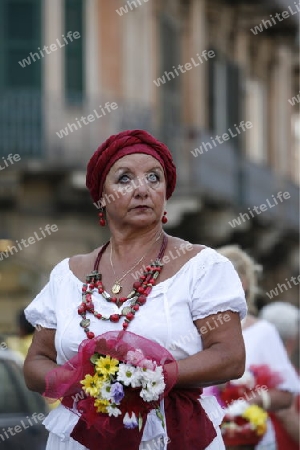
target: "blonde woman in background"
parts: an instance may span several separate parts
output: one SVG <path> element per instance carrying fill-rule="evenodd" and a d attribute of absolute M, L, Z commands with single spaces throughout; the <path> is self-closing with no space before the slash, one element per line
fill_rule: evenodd
<path fill-rule="evenodd" d="M 276 301 L 264 307 L 259 314 L 260 318 L 272 323 L 276 328 L 282 340 L 288 355 L 291 360 L 299 344 L 299 325 L 300 317 L 299 308 L 289 303 L 280 301 Z M 294 400 L 290 408 L 277 411 L 273 417 L 273 423 L 275 430 L 277 445 L 278 450 L 298 450 L 300 442 L 300 394 Z"/>
<path fill-rule="evenodd" d="M 258 274 L 261 269 L 249 255 L 236 245 L 230 245 L 219 248 L 218 252 L 229 259 L 235 268 L 241 280 L 247 302 L 248 310 L 248 314 L 242 321 L 242 329 L 246 351 L 246 369 L 253 365 L 262 365 L 267 364 L 271 370 L 275 371 L 281 374 L 283 380 L 280 384 L 278 388 L 265 391 L 263 396 L 258 393 L 252 395 L 249 403 L 258 405 L 271 412 L 273 412 L 290 407 L 293 401 L 293 394 L 299 393 L 300 390 L 299 379 L 296 372 L 291 363 L 276 328 L 270 322 L 256 318 L 255 297 L 258 290 Z M 274 429 L 270 420 L 269 421 L 267 431 L 263 439 L 256 448 L 258 450 L 264 449 L 268 450 L 277 449 Z"/>

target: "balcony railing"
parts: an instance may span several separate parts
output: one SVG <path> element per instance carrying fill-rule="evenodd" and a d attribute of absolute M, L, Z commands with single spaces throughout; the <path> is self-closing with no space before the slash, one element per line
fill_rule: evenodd
<path fill-rule="evenodd" d="M 9 92 L 0 97 L 0 161 L 11 153 L 21 155 L 20 167 L 29 166 L 34 162 L 40 165 L 42 169 L 85 169 L 86 162 L 97 146 L 109 136 L 122 130 L 138 128 L 147 130 L 158 136 L 159 126 L 155 130 L 154 113 L 150 106 L 131 101 L 119 101 L 115 98 L 90 100 L 80 105 L 73 103 L 68 104 L 58 98 L 43 96 L 36 92 Z M 291 198 L 265 212 L 264 216 L 282 223 L 286 221 L 288 227 L 295 229 L 299 227 L 299 187 L 278 176 L 269 168 L 252 163 L 245 159 L 229 141 L 205 150 L 203 144 L 211 141 L 211 135 L 201 129 L 197 138 L 187 139 L 183 126 L 179 126 L 177 132 L 169 137 L 169 141 L 176 141 L 172 147 L 178 171 L 178 187 L 181 193 L 203 196 L 215 203 L 225 203 L 240 210 L 259 206 L 269 199 L 270 203 L 274 203 L 272 195 L 276 196 L 279 191 L 290 191 Z M 117 103 L 117 109 L 107 112 L 102 118 L 97 118 L 107 101 Z M 78 122 L 82 116 L 86 117 L 92 114 L 95 120 L 79 127 Z M 202 144 L 202 153 L 195 157 L 191 152 L 195 152 Z M 0 177 L 1 183 L 8 182 L 7 175 Z"/>
<path fill-rule="evenodd" d="M 97 146 L 109 136 L 122 130 L 138 128 L 153 131 L 152 121 L 153 115 L 149 107 L 133 101 L 119 101 L 115 98 L 106 98 L 88 99 L 81 104 L 66 101 L 54 96 L 43 96 L 39 92 L 27 91 L 17 92 L 3 92 L 0 98 L 0 157 L 6 157 L 11 153 L 20 154 L 23 164 L 33 160 L 41 160 L 43 164 L 51 166 L 60 165 L 68 165 L 72 167 L 79 167 L 87 161 L 87 156 L 93 152 Z M 105 106 L 106 102 L 110 104 L 114 102 L 118 106 L 109 111 Z M 90 116 L 90 120 L 81 121 L 81 117 Z"/>

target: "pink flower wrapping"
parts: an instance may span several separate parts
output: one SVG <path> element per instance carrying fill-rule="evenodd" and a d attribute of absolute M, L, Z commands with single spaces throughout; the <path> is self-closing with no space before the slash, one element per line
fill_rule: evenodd
<path fill-rule="evenodd" d="M 80 344 L 77 355 L 63 365 L 49 372 L 46 377 L 46 388 L 44 395 L 49 398 L 56 399 L 61 399 L 63 405 L 79 415 L 79 420 L 71 435 L 76 440 L 91 450 L 99 449 L 104 450 L 121 450 L 125 449 L 138 450 L 148 412 L 159 407 L 160 399 L 166 395 L 175 384 L 178 370 L 176 361 L 168 351 L 158 344 L 143 337 L 127 331 L 109 332 L 91 339 L 86 339 Z M 95 366 L 91 361 L 91 357 L 96 354 L 107 355 L 123 363 L 146 369 L 152 370 L 159 366 L 163 366 L 163 371 L 165 388 L 155 401 L 145 401 L 140 395 L 141 389 L 124 385 L 125 396 L 119 402 L 120 415 L 116 417 L 110 416 L 106 413 L 98 412 L 94 405 L 95 399 L 84 391 L 81 381 L 88 375 L 95 376 Z M 128 428 L 124 428 L 123 417 L 134 417 L 133 414 L 140 419 L 140 427 L 131 427 L 131 422 L 127 420 Z"/>

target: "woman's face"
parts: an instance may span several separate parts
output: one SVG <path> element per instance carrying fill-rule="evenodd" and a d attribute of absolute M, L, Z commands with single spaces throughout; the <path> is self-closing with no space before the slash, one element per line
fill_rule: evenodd
<path fill-rule="evenodd" d="M 166 198 L 166 182 L 163 169 L 160 163 L 152 156 L 145 154 L 131 154 L 119 159 L 111 168 L 106 178 L 103 189 L 102 198 L 102 203 L 106 208 L 106 215 L 109 221 L 122 225 L 143 226 L 153 225 L 160 221 L 163 214 Z"/>

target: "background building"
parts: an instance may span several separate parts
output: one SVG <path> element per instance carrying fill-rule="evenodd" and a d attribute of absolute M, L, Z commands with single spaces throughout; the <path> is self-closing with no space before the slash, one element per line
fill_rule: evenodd
<path fill-rule="evenodd" d="M 236 242 L 249 251 L 264 267 L 261 299 L 268 302 L 270 290 L 279 289 L 272 299 L 285 299 L 297 304 L 298 287 L 291 277 L 299 277 L 299 83 L 299 28 L 300 6 L 291 1 L 209 0 L 134 0 L 1 0 L 0 5 L 0 302 L 1 308 L 0 333 L 14 332 L 16 311 L 27 304 L 47 280 L 51 268 L 60 260 L 73 254 L 87 252 L 101 244 L 108 237 L 98 225 L 97 212 L 85 187 L 86 162 L 99 144 L 111 134 L 131 127 L 149 130 L 171 147 L 178 169 L 178 186 L 168 208 L 168 231 L 191 241 L 215 247 Z"/>

